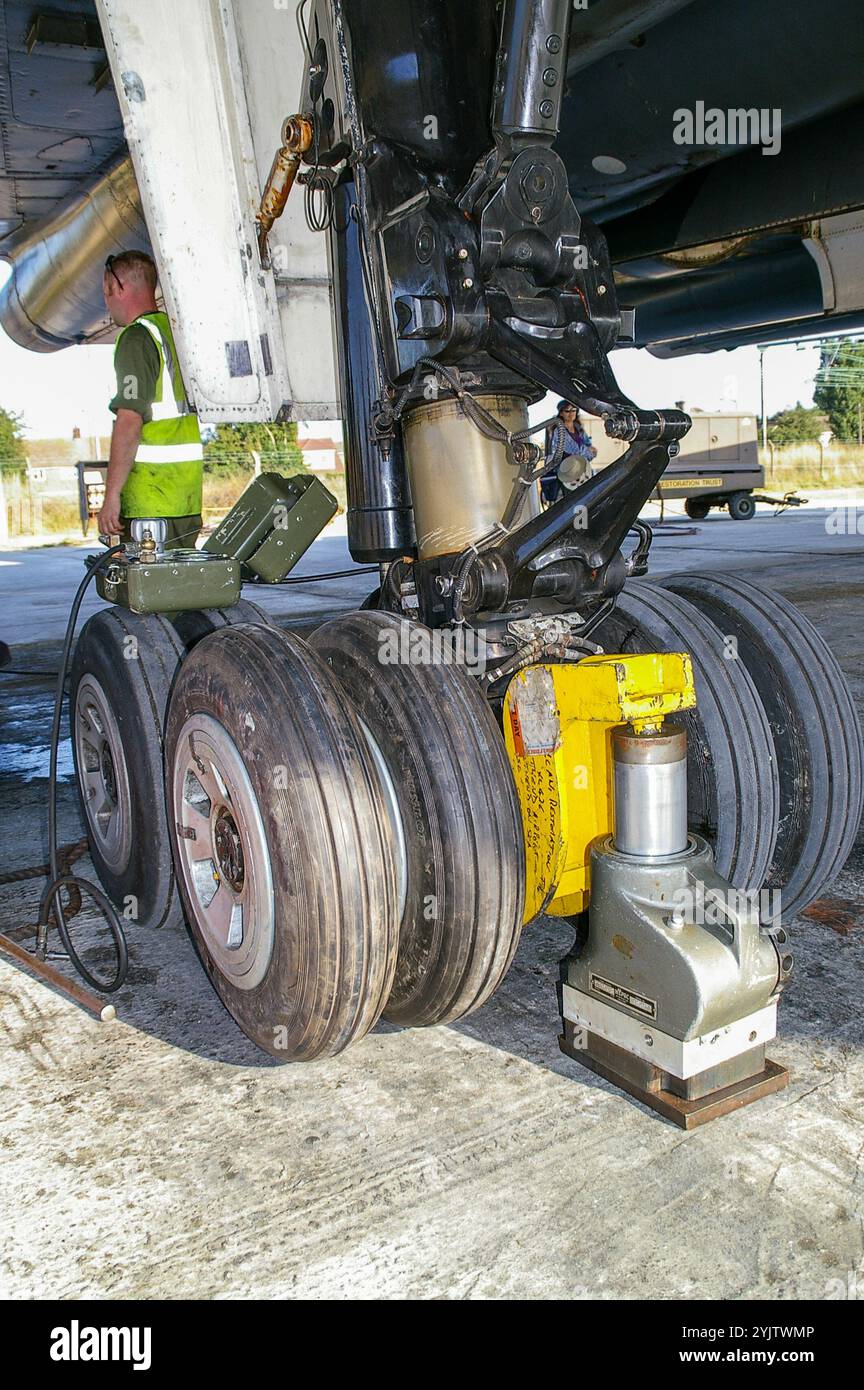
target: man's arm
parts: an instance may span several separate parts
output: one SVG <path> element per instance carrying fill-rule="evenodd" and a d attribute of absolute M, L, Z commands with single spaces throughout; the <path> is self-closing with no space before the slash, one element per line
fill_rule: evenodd
<path fill-rule="evenodd" d="M 98 518 L 100 534 L 110 535 L 119 534 L 121 524 L 120 501 L 122 489 L 131 470 L 136 454 L 142 430 L 142 416 L 135 410 L 120 408 L 117 413 L 112 433 L 104 502 Z"/>

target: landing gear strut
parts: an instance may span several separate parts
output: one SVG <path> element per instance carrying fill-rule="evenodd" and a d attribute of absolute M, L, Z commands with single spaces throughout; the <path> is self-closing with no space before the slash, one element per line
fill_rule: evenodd
<path fill-rule="evenodd" d="M 206 972 L 236 1022 L 262 1049 L 288 1061 L 331 1056 L 364 1037 L 381 1016 L 410 1027 L 447 1023 L 483 1004 L 502 981 L 524 926 L 544 910 L 575 920 L 585 941 L 567 965 L 562 1002 L 566 1045 L 582 1025 L 592 1066 L 689 1117 L 781 1084 L 762 1055 L 789 963 L 782 937 L 728 894 L 777 887 L 797 911 L 841 865 L 862 807 L 861 742 L 845 683 L 807 623 L 779 601 L 703 575 L 644 585 L 652 533 L 638 518 L 691 422 L 679 409 L 642 410 L 619 389 L 608 354 L 633 333 L 602 234 L 574 206 L 564 165 L 555 150 L 573 8 L 569 0 L 506 0 L 499 6 L 452 0 L 312 0 L 307 15 L 311 62 L 301 112 L 309 187 L 318 190 L 333 282 L 340 395 L 345 404 L 349 547 L 355 560 L 381 566 L 377 608 L 324 625 L 309 643 L 246 621 L 201 634 L 197 615 L 155 627 L 142 667 L 126 673 L 116 658 L 125 619 L 100 617 L 85 629 L 73 693 L 81 723 L 75 750 L 99 871 L 113 894 L 140 893 L 147 921 L 167 920 L 180 898 Z M 593 415 L 627 453 L 540 513 L 535 490 L 546 463 L 526 411 L 548 389 Z M 265 580 L 285 550 L 265 490 L 238 561 Z M 695 888 L 727 896 L 720 924 L 678 919 L 674 896 Z M 424 82 L 406 82 L 404 58 L 424 33 Z M 281 199 L 262 214 L 261 248 Z M 146 880 L 144 853 L 157 856 L 153 883 Z M 463 654 L 472 643 L 480 659 L 469 672 Z"/>

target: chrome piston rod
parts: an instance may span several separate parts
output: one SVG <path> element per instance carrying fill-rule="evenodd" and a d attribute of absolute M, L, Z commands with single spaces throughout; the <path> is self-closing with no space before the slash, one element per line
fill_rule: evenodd
<path fill-rule="evenodd" d="M 625 728 L 615 730 L 611 738 L 614 773 L 614 845 L 619 852 L 641 858 L 663 857 L 682 852 L 687 846 L 687 788 L 686 733 L 683 728 L 666 724 L 659 732 L 637 733 Z"/>

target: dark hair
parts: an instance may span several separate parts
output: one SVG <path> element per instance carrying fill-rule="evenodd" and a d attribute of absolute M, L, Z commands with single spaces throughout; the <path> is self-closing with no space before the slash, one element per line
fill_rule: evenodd
<path fill-rule="evenodd" d="M 557 413 L 560 414 L 563 409 L 573 409 L 576 413 L 578 417 L 579 414 L 578 407 L 574 406 L 571 402 L 562 399 L 557 402 Z"/>

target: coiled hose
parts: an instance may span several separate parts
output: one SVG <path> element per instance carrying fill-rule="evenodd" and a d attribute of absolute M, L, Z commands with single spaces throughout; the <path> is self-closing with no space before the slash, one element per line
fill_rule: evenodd
<path fill-rule="evenodd" d="M 86 589 L 95 576 L 124 547 L 117 545 L 98 558 L 87 562 L 87 571 L 75 594 L 68 619 L 57 680 L 50 747 L 48 802 L 49 882 L 42 895 L 37 930 L 37 949 L 45 949 L 50 918 L 53 914 L 64 947 L 76 971 L 90 985 L 102 993 L 114 993 L 124 984 L 128 969 L 128 947 L 117 910 L 101 889 L 88 880 L 61 869 L 58 856 L 57 813 L 57 769 L 65 683 L 77 618 Z M 117 960 L 116 972 L 108 981 L 100 980 L 86 966 L 72 943 L 60 894 L 63 889 L 89 894 L 105 918 L 112 934 Z"/>

